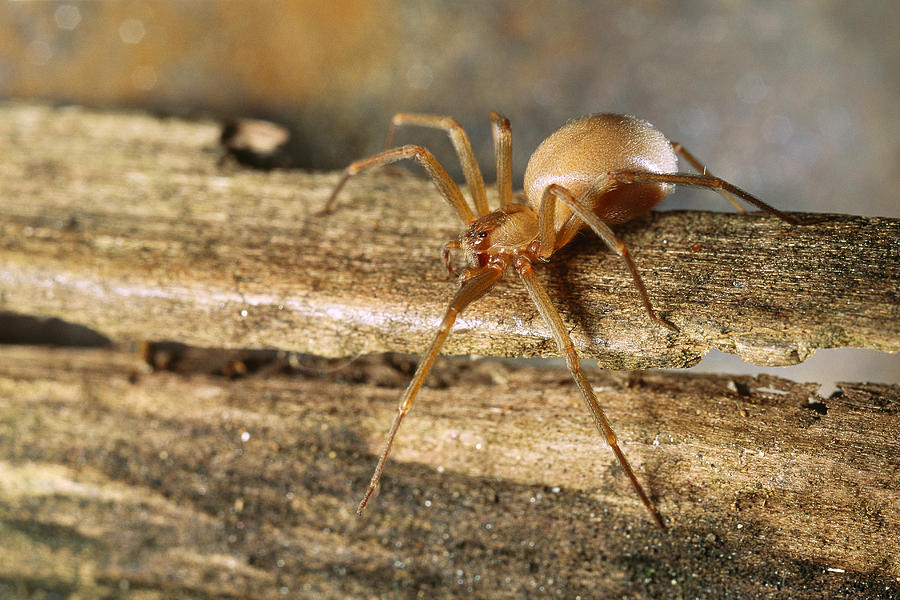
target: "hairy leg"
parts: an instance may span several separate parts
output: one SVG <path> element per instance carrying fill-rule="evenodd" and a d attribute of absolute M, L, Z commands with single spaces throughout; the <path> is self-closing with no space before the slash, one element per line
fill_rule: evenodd
<path fill-rule="evenodd" d="M 668 328 L 674 331 L 678 331 L 677 327 L 671 322 L 657 314 L 654 310 L 639 272 L 631 257 L 627 247 L 620 241 L 610 227 L 597 216 L 584 202 L 584 198 L 576 199 L 569 190 L 557 184 L 552 184 L 544 191 L 544 199 L 551 195 L 563 202 L 602 239 L 607 246 L 624 260 L 632 275 L 633 280 L 640 294 L 643 303 L 650 318 Z M 601 194 L 613 186 L 615 182 L 611 178 L 606 182 L 597 186 L 591 186 L 585 195 L 594 193 Z M 558 235 L 566 235 L 566 228 L 562 228 Z M 541 213 L 543 213 L 545 201 L 542 201 Z"/>
<path fill-rule="evenodd" d="M 385 148 L 393 146 L 393 139 L 398 126 L 414 125 L 444 130 L 448 134 L 460 161 L 464 176 L 471 192 L 477 215 L 482 216 L 490 212 L 487 202 L 484 181 L 467 135 L 457 121 L 450 117 L 413 113 L 397 113 L 392 119 L 388 134 L 386 139 Z"/>
<path fill-rule="evenodd" d="M 822 222 L 821 218 L 811 219 L 803 221 L 797 219 L 760 200 L 749 193 L 718 177 L 707 175 L 699 175 L 679 173 L 669 174 L 661 174 L 638 171 L 623 170 L 613 172 L 608 175 L 618 183 L 650 183 L 654 182 L 669 183 L 709 189 L 716 191 L 725 191 L 792 225 L 809 225 Z"/>
<path fill-rule="evenodd" d="M 509 120 L 497 112 L 491 112 L 492 131 L 496 160 L 496 174 L 500 203 L 501 207 L 513 203 L 512 174 L 512 161 L 511 130 Z"/>
<path fill-rule="evenodd" d="M 352 176 L 364 170 L 411 158 L 416 159 L 427 171 L 441 194 L 456 212 L 466 226 L 476 219 L 457 185 L 433 155 L 426 149 L 420 146 L 407 145 L 384 151 L 373 156 L 353 162 L 345 170 L 326 203 L 319 214 L 327 214 L 332 210 L 337 197 L 347 180 Z"/>
<path fill-rule="evenodd" d="M 681 144 L 676 142 L 670 142 L 675 152 L 679 154 L 697 170 L 699 174 L 713 176 L 703 164 Z M 742 214 L 745 210 L 730 193 L 724 190 L 716 190 Z"/>
<path fill-rule="evenodd" d="M 546 291 L 538 280 L 530 263 L 526 260 L 521 260 L 516 265 L 517 270 L 539 312 L 550 328 L 559 350 L 565 358 L 569 369 L 578 387 L 599 431 L 605 438 L 631 482 L 635 490 L 657 524 L 664 529 L 664 524 L 659 514 L 639 483 L 630 465 L 619 447 L 617 438 L 582 369 L 571 338 L 561 317 L 553 305 Z"/>
<path fill-rule="evenodd" d="M 390 428 L 387 438 L 366 493 L 357 510 L 360 516 L 378 484 L 400 423 L 411 407 L 419 390 L 432 366 L 458 315 L 471 303 L 488 291 L 502 275 L 503 268 L 486 267 L 473 272 L 467 279 L 451 302 L 428 350 L 421 360 L 413 377 L 400 400 L 397 412 Z"/>

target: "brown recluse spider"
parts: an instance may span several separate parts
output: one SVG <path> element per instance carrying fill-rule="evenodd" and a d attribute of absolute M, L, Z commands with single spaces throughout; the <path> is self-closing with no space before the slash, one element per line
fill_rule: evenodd
<path fill-rule="evenodd" d="M 403 113 L 393 116 L 386 145 L 390 147 L 396 126 L 413 125 L 442 129 L 449 135 L 460 161 L 477 213 L 473 213 L 456 184 L 427 148 L 415 145 L 397 147 L 349 164 L 321 212 L 329 213 L 348 178 L 366 169 L 413 157 L 425 168 L 445 200 L 451 205 L 467 229 L 443 248 L 443 259 L 451 274 L 450 250 L 462 250 L 470 266 L 460 277 L 460 288 L 450 303 L 433 340 L 402 397 L 366 494 L 356 510 L 360 516 L 377 486 L 398 429 L 459 314 L 494 285 L 508 266 L 515 268 L 542 318 L 546 321 L 599 431 L 609 444 L 644 505 L 660 527 L 664 527 L 662 519 L 635 476 L 584 373 L 565 324 L 533 271 L 533 262 L 545 262 L 586 226 L 591 228 L 627 265 L 650 319 L 676 332 L 678 327 L 654 311 L 641 278 L 627 248 L 609 228 L 648 212 L 679 184 L 715 190 L 740 209 L 735 196 L 793 225 L 809 224 L 814 221 L 801 222 L 710 173 L 690 152 L 668 139 L 648 122 L 624 114 L 598 114 L 571 121 L 544 140 L 532 155 L 525 170 L 524 191 L 528 205 L 514 203 L 511 176 L 511 131 L 508 119 L 495 112 L 490 113 L 496 158 L 500 208 L 490 211 L 482 176 L 465 131 L 455 120 L 447 117 Z M 700 174 L 677 173 L 677 153 L 687 160 Z"/>

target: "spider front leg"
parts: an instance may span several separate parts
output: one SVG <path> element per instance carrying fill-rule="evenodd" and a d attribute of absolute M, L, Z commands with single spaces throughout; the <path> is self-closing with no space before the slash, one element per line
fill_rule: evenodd
<path fill-rule="evenodd" d="M 442 249 L 442 260 L 446 267 L 451 278 L 455 276 L 456 272 L 453 266 L 451 258 L 451 250 L 457 250 L 461 249 L 461 244 L 459 240 L 451 240 L 444 245 Z"/>
<path fill-rule="evenodd" d="M 387 438 L 366 493 L 357 510 L 357 514 L 361 515 L 365 507 L 376 488 L 380 479 L 398 429 L 403 419 L 410 409 L 420 388 L 432 366 L 458 315 L 470 304 L 479 298 L 491 288 L 502 275 L 503 268 L 498 266 L 489 266 L 478 269 L 472 269 L 466 272 L 467 278 L 451 302 L 428 350 L 421 360 L 413 377 L 400 400 L 397 412 L 388 433 Z"/>
<path fill-rule="evenodd" d="M 325 205 L 318 214 L 322 215 L 330 213 L 333 208 L 335 200 L 346 182 L 350 177 L 370 168 L 386 165 L 401 160 L 414 158 L 426 169 L 442 196 L 452 207 L 466 226 L 474 221 L 475 217 L 465 200 L 459 188 L 436 158 L 426 149 L 420 146 L 407 145 L 378 153 L 371 157 L 355 161 L 348 166 L 332 192 Z"/>
<path fill-rule="evenodd" d="M 659 527 L 664 528 L 662 519 L 637 479 L 630 465 L 619 447 L 617 438 L 589 383 L 581 366 L 571 338 L 561 317 L 553 305 L 549 296 L 537 278 L 530 262 L 521 256 L 515 264 L 516 269 L 537 309 L 549 327 L 560 352 L 565 358 L 568 367 L 592 416 L 597 427 L 613 451 L 635 490 Z"/>
<path fill-rule="evenodd" d="M 413 113 L 398 113 L 393 116 L 385 143 L 385 148 L 391 147 L 397 126 L 412 125 L 440 129 L 448 134 L 460 161 L 464 176 L 471 192 L 477 215 L 482 216 L 490 212 L 486 197 L 484 180 L 467 135 L 461 125 L 454 118 L 441 116 Z"/>
<path fill-rule="evenodd" d="M 545 190 L 541 201 L 539 219 L 539 244 L 538 257 L 543 258 L 549 257 L 552 251 L 568 242 L 578 229 L 578 223 L 571 218 L 558 233 L 554 231 L 555 202 L 562 201 L 601 238 L 608 248 L 622 258 L 628 267 L 646 310 L 650 318 L 673 331 L 679 331 L 678 327 L 663 317 L 659 316 L 653 308 L 641 276 L 631 257 L 627 247 L 617 237 L 609 226 L 584 204 L 584 197 L 576 199 L 569 190 L 559 184 L 551 184 Z M 584 196 L 594 194 L 601 195 L 610 189 L 616 183 L 612 178 L 608 178 L 605 182 L 589 187 Z"/>

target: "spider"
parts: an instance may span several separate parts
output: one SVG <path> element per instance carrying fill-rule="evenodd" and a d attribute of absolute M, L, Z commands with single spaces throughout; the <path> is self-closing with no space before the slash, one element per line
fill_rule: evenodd
<path fill-rule="evenodd" d="M 743 212 L 735 196 L 795 226 L 819 221 L 799 221 L 712 174 L 680 144 L 670 141 L 651 124 L 633 116 L 618 114 L 597 114 L 573 120 L 545 139 L 530 157 L 523 182 L 526 204 L 514 203 L 511 175 L 511 129 L 508 119 L 493 111 L 491 116 L 500 206 L 492 212 L 488 206 L 483 179 L 466 133 L 453 118 L 421 114 L 401 113 L 393 116 L 386 143 L 387 150 L 349 164 L 320 213 L 330 213 L 348 178 L 364 170 L 411 158 L 418 160 L 467 229 L 457 239 L 444 244 L 442 259 L 452 276 L 451 250 L 462 250 L 469 265 L 459 278 L 460 287 L 448 307 L 432 342 L 403 394 L 367 490 L 356 512 L 361 515 L 379 482 L 396 434 L 460 312 L 492 288 L 509 266 L 517 272 L 542 318 L 547 324 L 600 434 L 604 436 L 641 500 L 658 526 L 664 527 L 663 520 L 642 487 L 619 446 L 618 440 L 586 377 L 564 322 L 535 274 L 533 263 L 548 261 L 555 252 L 570 242 L 581 229 L 588 226 L 626 263 L 650 319 L 676 332 L 679 328 L 654 310 L 638 271 L 625 245 L 618 239 L 610 227 L 648 212 L 679 184 L 715 190 Z M 474 214 L 457 184 L 428 150 L 416 144 L 390 148 L 397 126 L 412 125 L 445 130 L 459 158 L 475 209 Z M 677 172 L 677 155 L 681 155 L 699 174 Z"/>

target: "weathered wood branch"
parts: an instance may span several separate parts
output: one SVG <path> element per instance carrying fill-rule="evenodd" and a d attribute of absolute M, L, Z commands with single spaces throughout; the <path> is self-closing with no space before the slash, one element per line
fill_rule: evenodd
<path fill-rule="evenodd" d="M 900 501 L 900 387 L 840 383 L 840 394 L 809 405 L 815 387 L 773 378 L 596 372 L 589 374 L 629 456 L 670 527 L 663 532 L 652 523 L 588 417 L 566 370 L 515 367 L 491 361 L 438 360 L 434 376 L 401 431 L 379 495 L 361 521 L 353 512 L 371 474 L 374 456 L 414 361 L 363 359 L 327 376 L 267 376 L 233 380 L 196 374 L 150 373 L 137 356 L 117 352 L 4 347 L 0 355 L 0 590 L 76 591 L 83 597 L 113 596 L 130 587 L 151 598 L 400 597 L 523 597 L 538 591 L 560 597 L 692 598 L 696 597 L 893 598 L 900 594 Z"/>
<path fill-rule="evenodd" d="M 671 527 L 664 533 L 654 528 L 580 406 L 567 372 L 458 361 L 440 362 L 398 439 L 381 494 L 363 522 L 352 514 L 412 363 L 399 359 L 361 359 L 327 377 L 226 379 L 193 374 L 151 373 L 135 356 L 114 351 L 58 351 L 0 347 L 0 588 L 110 595 L 130 584 L 158 597 L 282 597 L 283 589 L 300 596 L 348 597 L 469 594 L 522 596 L 540 589 L 561 596 L 695 597 L 758 596 L 773 588 L 797 597 L 897 597 L 900 459 L 897 387 L 845 383 L 834 398 L 815 398 L 815 387 L 775 379 L 604 373 L 590 375 L 636 469 Z M 73 109 L 3 104 L 0 114 L 0 309 L 86 324 L 117 340 L 167 339 L 220 348 L 277 348 L 330 356 L 422 348 L 453 289 L 439 260 L 439 248 L 458 228 L 428 182 L 394 174 L 366 175 L 350 183 L 334 215 L 315 217 L 337 176 L 220 167 L 216 125 Z M 659 309 L 682 328 L 674 335 L 648 323 L 624 267 L 588 236 L 542 270 L 583 354 L 614 366 L 684 366 L 714 346 L 766 365 L 798 361 L 820 348 L 844 345 L 898 350 L 899 221 L 836 216 L 813 228 L 792 228 L 763 216 L 702 213 L 656 214 L 621 228 Z M 451 338 L 448 352 L 508 355 L 556 354 L 515 277 L 472 308 Z"/>
<path fill-rule="evenodd" d="M 334 215 L 315 216 L 336 181 L 336 174 L 251 171 L 220 166 L 217 125 L 144 116 L 10 104 L 0 106 L 0 287 L 0 309 L 59 318 L 92 327 L 115 340 L 170 339 L 201 346 L 288 349 L 332 357 L 384 351 L 420 351 L 455 289 L 438 257 L 442 244 L 458 233 L 458 226 L 429 183 L 404 174 L 366 174 L 349 183 Z M 683 212 L 653 214 L 618 229 L 643 274 L 654 304 L 682 330 L 675 334 L 648 321 L 625 267 L 590 236 L 557 255 L 541 274 L 571 329 L 581 355 L 613 368 L 690 366 L 713 346 L 759 364 L 789 364 L 803 360 L 819 348 L 851 346 L 893 351 L 900 349 L 900 220 L 837 216 L 812 227 L 791 227 L 767 216 Z M 555 347 L 517 279 L 509 277 L 464 315 L 447 344 L 446 353 L 512 356 L 555 355 Z"/>

